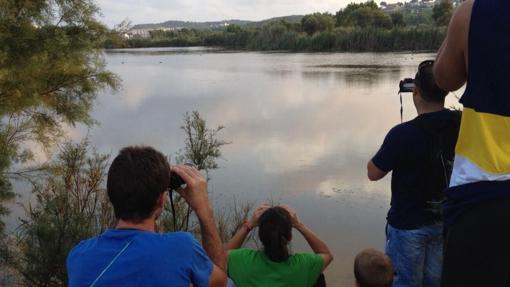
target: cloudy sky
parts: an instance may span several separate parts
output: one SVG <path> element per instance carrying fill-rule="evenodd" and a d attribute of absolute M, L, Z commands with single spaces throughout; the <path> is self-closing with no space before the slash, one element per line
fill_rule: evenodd
<path fill-rule="evenodd" d="M 334 13 L 351 2 L 363 2 L 358 0 L 121 0 L 96 0 L 103 14 L 102 21 L 109 26 L 119 23 L 125 18 L 129 18 L 134 24 L 163 22 L 169 20 L 202 21 L 216 21 L 228 19 L 261 20 L 273 17 L 280 16 L 300 14 L 305 14 L 315 12 L 329 12 Z"/>

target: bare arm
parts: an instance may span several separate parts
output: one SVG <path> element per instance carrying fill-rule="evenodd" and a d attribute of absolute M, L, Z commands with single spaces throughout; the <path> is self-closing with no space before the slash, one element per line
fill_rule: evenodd
<path fill-rule="evenodd" d="M 240 228 L 229 242 L 225 246 L 225 251 L 229 251 L 233 249 L 237 249 L 241 247 L 252 228 L 257 227 L 260 216 L 271 206 L 267 204 L 263 204 L 258 206 L 252 216 L 250 220 Z"/>
<path fill-rule="evenodd" d="M 446 38 L 438 52 L 436 61 L 434 67 L 434 74 L 438 86 L 447 91 L 453 91 L 457 90 L 463 86 L 467 79 L 468 69 L 467 61 L 468 49 L 468 41 L 471 13 L 473 5 L 473 0 L 469 0 L 461 4 L 454 13 L 450 22 Z"/>
<path fill-rule="evenodd" d="M 242 225 L 237 231 L 230 241 L 226 244 L 224 248 L 227 253 L 231 250 L 240 248 L 244 242 L 251 230 L 245 225 Z"/>
<path fill-rule="evenodd" d="M 332 253 L 324 241 L 323 241 L 312 231 L 301 222 L 297 216 L 294 210 L 288 206 L 281 206 L 288 211 L 291 216 L 293 226 L 301 233 L 311 248 L 315 253 L 323 258 L 323 266 L 322 270 L 323 272 L 332 261 L 333 257 Z"/>
<path fill-rule="evenodd" d="M 208 199 L 207 188 L 207 183 L 205 179 L 198 170 L 192 167 L 183 165 L 181 166 L 173 166 L 172 171 L 176 172 L 186 183 L 186 188 L 176 190 L 182 196 L 195 212 L 198 218 L 200 225 L 202 237 L 202 244 L 204 249 L 211 260 L 214 264 L 212 272 L 209 279 L 209 286 L 214 287 L 225 286 L 227 281 L 226 271 L 226 255 L 223 249 L 220 237 L 215 224 L 213 212 Z"/>
<path fill-rule="evenodd" d="M 381 179 L 388 173 L 380 169 L 374 164 L 372 160 L 368 162 L 367 167 L 367 175 L 370 181 L 376 181 Z"/>

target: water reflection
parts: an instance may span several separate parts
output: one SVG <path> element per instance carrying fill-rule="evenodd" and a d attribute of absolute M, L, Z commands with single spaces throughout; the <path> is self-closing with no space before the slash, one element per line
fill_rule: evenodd
<path fill-rule="evenodd" d="M 207 120 L 209 125 L 225 125 L 224 138 L 233 143 L 225 147 L 220 169 L 213 172 L 210 190 L 217 206 L 225 206 L 236 195 L 237 200 L 257 202 L 270 200 L 288 203 L 294 206 L 305 223 L 309 225 L 329 243 L 337 257 L 327 274 L 330 286 L 352 284 L 351 266 L 355 253 L 366 246 L 383 247 L 385 217 L 389 196 L 389 180 L 371 184 L 366 178 L 365 163 L 378 148 L 387 131 L 400 121 L 399 100 L 396 94 L 399 79 L 414 75 L 416 67 L 423 60 L 433 58 L 430 54 L 314 54 L 262 53 L 233 53 L 219 50 L 187 49 L 143 49 L 107 52 L 108 68 L 123 78 L 123 90 L 116 94 L 106 92 L 100 95 L 93 116 L 102 124 L 90 131 L 89 139 L 102 152 L 115 153 L 123 146 L 137 144 L 151 145 L 169 154 L 174 154 L 182 145 L 185 137 L 179 128 L 185 111 L 198 110 Z M 411 97 L 404 96 L 405 120 L 416 116 Z M 307 245 L 297 235 L 294 249 L 300 249 Z M 72 132 L 83 135 L 88 131 L 82 127 Z"/>
<path fill-rule="evenodd" d="M 356 251 L 366 246 L 383 247 L 385 217 L 389 196 L 389 182 L 369 183 L 366 179 L 365 163 L 378 147 L 387 131 L 399 121 L 399 100 L 396 94 L 398 82 L 401 78 L 414 75 L 417 64 L 432 55 L 394 54 L 320 54 L 248 53 L 169 53 L 152 51 L 148 54 L 108 54 L 109 67 L 124 78 L 124 91 L 117 95 L 103 94 L 95 115 L 103 125 L 92 132 L 92 141 L 105 150 L 114 151 L 127 144 L 149 144 L 170 153 L 182 146 L 183 136 L 179 129 L 183 112 L 198 109 L 211 125 L 225 124 L 224 138 L 233 142 L 223 150 L 226 161 L 219 163 L 223 167 L 212 174 L 211 190 L 217 206 L 227 205 L 235 193 L 237 200 L 286 202 L 294 205 L 304 221 L 331 243 L 337 259 L 327 274 L 331 285 L 350 283 L 352 260 Z M 405 115 L 408 120 L 416 114 L 412 106 L 411 97 L 404 97 Z M 295 250 L 307 245 L 296 235 Z"/>

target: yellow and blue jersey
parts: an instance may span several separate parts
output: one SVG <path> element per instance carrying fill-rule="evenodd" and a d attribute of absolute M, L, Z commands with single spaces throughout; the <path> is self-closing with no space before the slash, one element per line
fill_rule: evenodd
<path fill-rule="evenodd" d="M 450 223 L 464 211 L 484 201 L 510 197 L 510 45 L 510 22 L 506 13 L 510 8 L 510 2 L 506 0 L 485 0 L 475 1 L 472 12 L 469 36 L 469 66 L 466 90 L 461 100 L 464 107 L 453 170 L 449 189 L 447 193 L 448 199 L 445 205 L 445 222 Z"/>

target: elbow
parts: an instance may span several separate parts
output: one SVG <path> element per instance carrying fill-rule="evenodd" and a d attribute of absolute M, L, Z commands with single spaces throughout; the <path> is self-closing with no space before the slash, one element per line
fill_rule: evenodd
<path fill-rule="evenodd" d="M 329 266 L 334 259 L 334 258 L 333 254 L 329 253 L 327 255 L 326 253 L 324 257 L 323 257 L 324 262 L 323 271 Z"/>
<path fill-rule="evenodd" d="M 368 175 L 368 179 L 373 182 L 374 181 L 376 181 L 380 179 L 381 178 L 375 177 L 377 176 L 371 175 L 369 172 Z"/>
<path fill-rule="evenodd" d="M 370 162 L 369 163 L 367 166 L 367 176 L 370 181 L 376 181 L 380 179 L 381 178 L 377 176 L 371 167 Z"/>
<path fill-rule="evenodd" d="M 375 181 L 379 180 L 384 177 L 387 173 L 381 170 L 371 161 L 367 164 L 367 176 L 370 181 Z"/>

